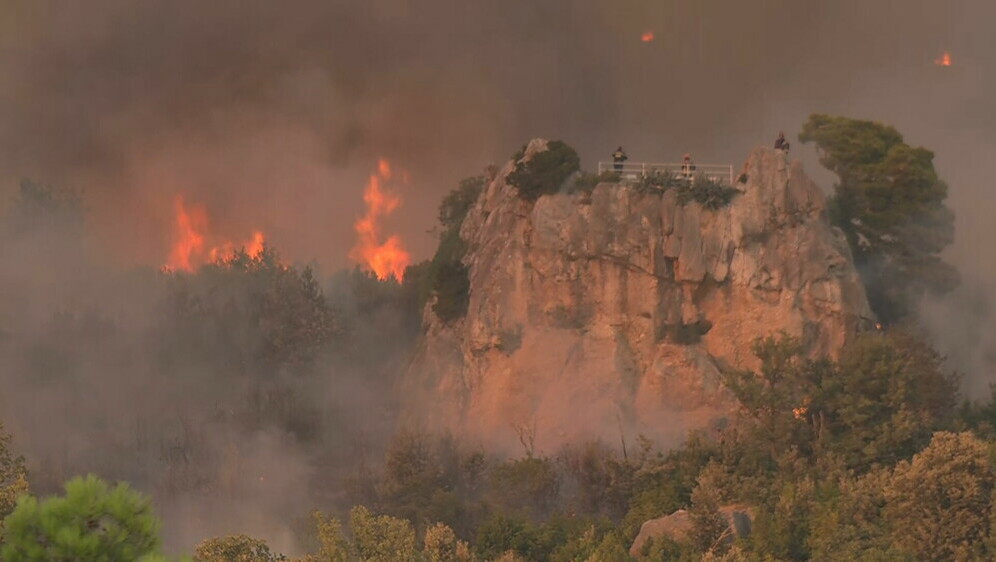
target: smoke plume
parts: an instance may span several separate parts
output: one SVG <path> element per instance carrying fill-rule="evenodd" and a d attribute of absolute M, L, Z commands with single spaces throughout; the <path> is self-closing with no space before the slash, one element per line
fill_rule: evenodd
<path fill-rule="evenodd" d="M 957 241 L 947 256 L 965 278 L 959 292 L 929 304 L 927 316 L 938 343 L 967 374 L 972 393 L 984 391 L 996 360 L 996 264 L 990 247 L 996 210 L 988 156 L 996 149 L 996 39 L 987 27 L 996 17 L 996 5 L 986 0 L 845 0 L 836 2 L 684 0 L 564 0 L 480 2 L 449 0 L 290 1 L 96 0 L 72 3 L 10 0 L 0 9 L 0 213 L 15 200 L 20 177 L 80 192 L 86 213 L 83 230 L 5 240 L 0 256 L 0 416 L 24 447 L 40 482 L 53 482 L 81 468 L 135 481 L 149 489 L 164 481 L 161 466 L 183 466 L 185 450 L 211 451 L 211 466 L 232 477 L 217 494 L 266 485 L 261 502 L 282 514 L 313 507 L 314 453 L 270 429 L 241 433 L 223 419 L 205 417 L 238 391 L 206 367 L 173 368 L 165 358 L 151 358 L 164 282 L 154 270 L 168 261 L 177 197 L 207 210 L 217 234 L 236 241 L 259 229 L 290 263 L 314 263 L 327 274 L 348 264 L 355 220 L 364 214 L 363 185 L 382 156 L 410 176 L 389 226 L 418 260 L 431 254 L 436 240 L 429 233 L 439 200 L 458 180 L 506 158 L 531 137 L 561 138 L 577 147 L 588 170 L 621 143 L 633 161 L 672 161 L 690 151 L 699 163 L 740 163 L 753 145 L 771 142 L 780 129 L 792 138 L 811 111 L 887 121 L 905 134 L 908 143 L 932 148 L 957 218 Z M 323 450 L 349 457 L 359 435 L 384 433 L 379 385 L 367 386 L 369 366 L 324 360 L 321 378 L 291 384 L 293 395 L 324 411 Z M 249 513 L 261 506 L 222 502 L 191 515 L 194 500 L 180 495 L 164 509 L 173 521 L 223 521 L 212 512 Z M 817 168 L 812 149 L 795 143 L 792 154 Z M 171 544 L 189 546 L 194 535 L 178 532 Z M 198 535 L 237 530 L 190 526 Z M 951 67 L 932 64 L 949 51 Z M 170 474 L 185 483 L 201 474 Z"/>

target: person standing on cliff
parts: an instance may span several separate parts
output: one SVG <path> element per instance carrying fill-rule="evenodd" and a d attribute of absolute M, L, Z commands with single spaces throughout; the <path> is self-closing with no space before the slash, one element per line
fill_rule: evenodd
<path fill-rule="evenodd" d="M 782 151 L 787 155 L 788 154 L 790 146 L 789 142 L 786 140 L 783 132 L 780 132 L 774 144 L 774 149 Z"/>
<path fill-rule="evenodd" d="M 612 154 L 613 162 L 613 167 L 616 172 L 621 172 L 623 168 L 623 164 L 628 158 L 621 146 Z"/>
<path fill-rule="evenodd" d="M 692 159 L 690 154 L 686 153 L 683 158 L 681 169 L 681 174 L 684 179 L 688 181 L 692 180 L 696 167 Z"/>

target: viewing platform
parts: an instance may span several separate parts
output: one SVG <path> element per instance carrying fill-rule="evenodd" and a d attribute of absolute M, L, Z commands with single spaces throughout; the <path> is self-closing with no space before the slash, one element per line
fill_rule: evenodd
<path fill-rule="evenodd" d="M 683 170 L 683 163 L 632 163 L 598 162 L 598 173 L 611 172 L 619 172 L 623 181 L 636 181 L 650 173 L 656 172 L 669 173 L 677 177 L 686 177 L 690 179 L 696 176 L 701 176 L 712 181 L 732 186 L 734 182 L 733 164 L 695 164 L 691 171 Z"/>

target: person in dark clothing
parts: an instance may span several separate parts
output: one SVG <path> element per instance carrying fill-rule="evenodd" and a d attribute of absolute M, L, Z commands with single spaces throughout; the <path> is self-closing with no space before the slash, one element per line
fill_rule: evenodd
<path fill-rule="evenodd" d="M 788 141 L 786 140 L 783 132 L 780 132 L 775 142 L 774 147 L 777 150 L 783 151 L 786 154 L 788 154 L 790 145 Z"/>
<path fill-rule="evenodd" d="M 681 169 L 681 175 L 685 180 L 690 181 L 692 180 L 696 167 L 692 160 L 691 155 L 686 153 L 683 158 Z"/>
<path fill-rule="evenodd" d="M 613 161 L 614 162 L 613 166 L 615 171 L 621 172 L 623 168 L 623 164 L 628 158 L 623 149 L 620 145 L 612 155 Z"/>

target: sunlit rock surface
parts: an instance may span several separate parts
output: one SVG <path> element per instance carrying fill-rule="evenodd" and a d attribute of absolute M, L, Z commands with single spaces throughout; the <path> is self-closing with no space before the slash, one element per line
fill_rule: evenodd
<path fill-rule="evenodd" d="M 679 205 L 674 189 L 662 194 L 603 182 L 590 193 L 565 193 L 542 197 L 534 203 L 523 201 L 504 179 L 515 165 L 510 161 L 486 188 L 462 225 L 461 235 L 470 245 L 464 262 L 470 267 L 471 297 L 466 318 L 445 326 L 427 308 L 421 345 L 401 385 L 412 422 L 515 450 L 522 439 L 547 452 L 563 442 L 596 437 L 618 445 L 642 433 L 663 442 L 683 438 L 689 430 L 723 422 L 735 405 L 720 383 L 720 370 L 757 367 L 750 345 L 759 337 L 783 332 L 801 337 L 813 355 L 834 354 L 871 314 L 844 238 L 827 221 L 824 196 L 796 162 L 787 163 L 783 153 L 757 147 L 745 165 L 746 182 L 736 185 L 742 191 L 725 207 L 710 211 L 696 202 Z M 529 144 L 525 159 L 546 146 L 537 139 Z"/>

